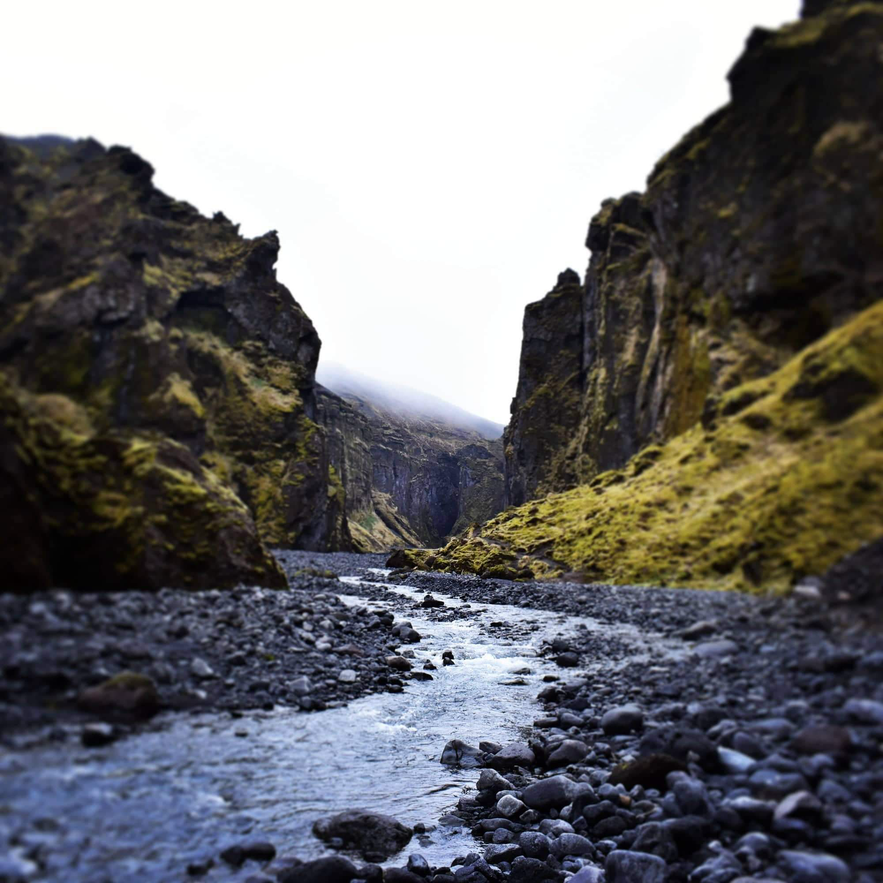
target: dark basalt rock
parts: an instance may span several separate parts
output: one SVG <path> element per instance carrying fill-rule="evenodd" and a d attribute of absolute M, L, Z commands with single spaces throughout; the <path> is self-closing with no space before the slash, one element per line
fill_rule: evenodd
<path fill-rule="evenodd" d="M 315 421 L 314 374 L 320 343 L 311 322 L 274 275 L 279 245 L 275 232 L 247 241 L 220 212 L 211 220 L 152 187 L 152 166 L 127 148 L 49 138 L 21 143 L 0 137 L 0 291 L 0 411 L 6 456 L 1 464 L 4 535 L 15 540 L 0 555 L 9 588 L 25 589 L 49 585 L 106 588 L 158 588 L 163 585 L 228 587 L 240 582 L 282 587 L 285 578 L 267 551 L 267 545 L 324 549 L 349 548 L 350 541 L 343 515 L 343 491 L 330 469 L 323 433 Z"/>
<path fill-rule="evenodd" d="M 313 833 L 320 839 L 327 841 L 338 839 L 343 842 L 344 848 L 356 849 L 368 861 L 385 860 L 403 849 L 411 839 L 414 831 L 391 817 L 362 810 L 352 810 L 316 822 L 313 827 Z"/>

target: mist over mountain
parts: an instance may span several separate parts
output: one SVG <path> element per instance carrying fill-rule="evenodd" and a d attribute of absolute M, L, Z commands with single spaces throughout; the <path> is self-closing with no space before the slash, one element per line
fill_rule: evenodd
<path fill-rule="evenodd" d="M 482 418 L 437 397 L 400 384 L 391 383 L 373 378 L 333 361 L 321 361 L 317 369 L 316 380 L 331 391 L 345 397 L 363 399 L 374 407 L 395 415 L 444 423 L 459 429 L 470 430 L 489 440 L 500 439 L 504 428 L 501 424 Z"/>

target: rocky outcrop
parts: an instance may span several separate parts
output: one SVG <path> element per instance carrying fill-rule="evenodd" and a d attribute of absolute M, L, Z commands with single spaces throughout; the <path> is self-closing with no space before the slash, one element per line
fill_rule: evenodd
<path fill-rule="evenodd" d="M 608 201 L 592 221 L 586 242 L 593 256 L 580 294 L 573 273 L 562 277 L 553 293 L 527 309 L 519 386 L 507 435 L 507 485 L 510 503 L 574 485 L 608 469 L 621 467 L 645 445 L 671 439 L 695 424 L 709 401 L 746 381 L 769 374 L 809 344 L 879 297 L 881 203 L 883 195 L 880 65 L 877 49 L 881 27 L 880 3 L 807 3 L 808 11 L 822 13 L 774 32 L 756 29 L 730 75 L 732 102 L 692 131 L 652 171 L 646 192 Z"/>
<path fill-rule="evenodd" d="M 349 394 L 341 396 L 319 387 L 319 414 L 328 436 L 331 463 L 345 490 L 347 518 L 355 544 L 364 551 L 385 551 L 395 546 L 435 546 L 471 524 L 484 522 L 502 509 L 504 488 L 501 439 L 485 439 L 479 432 L 398 408 L 387 402 L 380 406 L 364 396 Z"/>
<path fill-rule="evenodd" d="M 687 135 L 653 170 L 645 193 L 607 201 L 590 225 L 587 244 L 593 254 L 583 286 L 568 272 L 545 300 L 527 307 L 519 386 L 506 436 L 507 495 L 511 504 L 537 498 L 436 557 L 436 565 L 506 574 L 578 572 L 581 578 L 744 587 L 783 587 L 809 573 L 821 573 L 837 558 L 883 533 L 883 513 L 879 511 L 882 365 L 879 301 L 883 292 L 883 96 L 879 49 L 883 34 L 883 3 L 806 3 L 805 19 L 776 31 L 756 30 L 730 74 L 732 101 Z"/>
<path fill-rule="evenodd" d="M 0 138 L 0 363 L 2 387 L 6 490 L 21 506 L 4 507 L 3 530 L 29 539 L 26 555 L 9 552 L 12 587 L 58 584 L 84 588 L 157 587 L 161 585 L 223 586 L 245 581 L 281 586 L 285 580 L 266 548 L 271 545 L 317 549 L 349 547 L 341 490 L 332 477 L 322 430 L 315 421 L 314 374 L 320 343 L 310 320 L 274 275 L 279 244 L 274 232 L 249 241 L 220 213 L 210 219 L 152 187 L 152 167 L 127 148 L 104 149 L 94 141 L 58 143 L 39 139 L 26 146 Z"/>

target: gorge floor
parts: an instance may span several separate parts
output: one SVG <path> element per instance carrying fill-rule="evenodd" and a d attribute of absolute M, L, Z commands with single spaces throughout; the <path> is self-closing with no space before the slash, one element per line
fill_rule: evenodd
<path fill-rule="evenodd" d="M 386 575 L 377 557 L 283 552 L 279 556 L 292 582 L 291 592 L 183 593 L 86 597 L 60 593 L 2 599 L 4 750 L 0 764 L 0 880 L 184 880 L 188 868 L 208 870 L 204 879 L 247 879 L 261 871 L 254 861 L 234 869 L 219 857 L 233 843 L 268 839 L 281 855 L 310 861 L 327 851 L 309 832 L 315 819 L 358 806 L 426 828 L 389 865 L 417 852 L 442 873 L 459 856 L 455 879 L 477 883 L 507 871 L 514 880 L 550 879 L 608 864 L 611 880 L 640 880 L 663 864 L 670 878 L 716 883 L 746 874 L 781 880 L 880 879 L 883 834 L 881 745 L 883 645 L 872 633 L 854 632 L 813 603 L 693 591 L 518 583 L 432 574 Z M 100 748 L 82 748 L 78 738 L 88 715 L 75 707 L 79 691 L 126 667 L 154 677 L 167 710 L 147 723 L 114 720 L 120 739 Z M 514 817 L 496 779 L 475 791 L 479 770 L 444 766 L 438 759 L 450 739 L 522 744 L 525 750 L 483 757 L 508 778 L 512 800 L 521 801 L 533 777 L 566 774 L 591 797 L 576 814 L 564 804 L 533 807 L 531 797 Z M 695 778 L 636 790 L 605 782 L 616 762 L 661 750 L 677 755 Z M 394 649 L 411 660 L 412 673 L 392 670 L 386 660 Z M 806 791 L 793 812 L 773 814 L 784 798 Z M 262 872 L 284 876 L 293 863 L 277 857 Z M 422 607 L 426 591 L 444 599 L 445 607 Z M 443 651 L 453 650 L 454 666 L 442 666 Z M 419 682 L 424 659 L 436 666 Z M 422 637 L 409 643 L 406 622 Z M 640 706 L 609 718 L 611 709 Z M 299 707 L 326 709 L 305 715 Z"/>

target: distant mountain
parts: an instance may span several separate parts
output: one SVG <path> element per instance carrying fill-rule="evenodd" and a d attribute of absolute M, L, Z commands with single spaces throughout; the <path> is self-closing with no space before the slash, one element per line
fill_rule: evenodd
<path fill-rule="evenodd" d="M 384 551 L 395 547 L 437 546 L 471 525 L 483 523 L 502 509 L 504 482 L 501 427 L 439 399 L 402 386 L 386 384 L 331 363 L 319 368 L 317 392 L 318 420 L 325 428 L 331 467 L 343 486 L 349 530 L 356 547 L 364 551 Z"/>
<path fill-rule="evenodd" d="M 320 361 L 316 376 L 317 382 L 333 392 L 350 399 L 361 399 L 378 410 L 414 420 L 424 419 L 434 423 L 444 423 L 454 428 L 474 432 L 488 440 L 501 438 L 504 426 L 480 417 L 437 397 L 403 385 L 390 383 L 372 378 L 336 362 Z"/>

